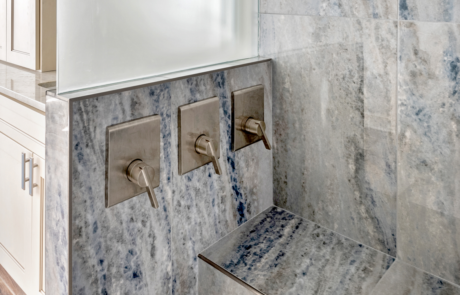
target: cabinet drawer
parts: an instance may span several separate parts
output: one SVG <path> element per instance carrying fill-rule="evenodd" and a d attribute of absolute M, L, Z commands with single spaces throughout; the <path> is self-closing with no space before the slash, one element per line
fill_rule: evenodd
<path fill-rule="evenodd" d="M 45 129 L 46 123 L 44 114 L 38 111 L 32 109 L 17 102 L 2 95 L 0 95 L 0 119 L 10 124 L 28 135 L 33 138 L 44 144 L 45 142 Z"/>

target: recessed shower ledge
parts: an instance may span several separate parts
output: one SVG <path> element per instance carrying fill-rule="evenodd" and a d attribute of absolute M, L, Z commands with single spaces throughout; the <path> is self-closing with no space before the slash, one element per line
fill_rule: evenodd
<path fill-rule="evenodd" d="M 225 70 L 266 62 L 271 60 L 271 58 L 255 57 L 236 61 L 213 65 L 181 71 L 174 72 L 156 76 L 117 83 L 70 92 L 56 94 L 56 90 L 51 90 L 47 92 L 47 95 L 67 101 L 73 101 L 91 98 L 136 89 L 174 81 L 201 75 L 208 74 Z"/>

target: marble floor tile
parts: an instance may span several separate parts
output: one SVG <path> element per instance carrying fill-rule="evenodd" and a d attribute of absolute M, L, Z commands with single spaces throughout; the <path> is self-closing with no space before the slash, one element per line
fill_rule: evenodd
<path fill-rule="evenodd" d="M 369 294 L 394 261 L 394 258 L 351 240 L 277 207 L 271 207 L 213 245 L 204 251 L 201 255 L 256 289 L 267 295 L 296 294 Z"/>
<path fill-rule="evenodd" d="M 454 283 L 460 284 L 460 235 L 457 234 L 460 229 L 460 135 L 460 24 L 401 22 L 400 43 L 399 92 L 398 171 L 398 257 L 404 261 Z"/>
<path fill-rule="evenodd" d="M 399 9 L 400 19 L 405 20 L 410 20 L 428 22 L 449 22 L 460 23 L 460 0 L 399 0 Z"/>
<path fill-rule="evenodd" d="M 358 18 L 393 19 L 397 19 L 397 2 L 390 0 L 261 0 L 260 4 L 261 6 L 261 13 L 291 14 L 317 16 L 328 16 Z"/>
<path fill-rule="evenodd" d="M 397 260 L 391 266 L 370 294 L 375 295 L 460 295 L 460 287 L 454 285 L 448 282 L 442 280 L 414 267 Z"/>
<path fill-rule="evenodd" d="M 261 54 L 273 58 L 274 76 L 273 120 L 274 138 L 274 196 L 275 204 L 317 223 L 391 255 L 396 256 L 396 99 L 397 23 L 393 21 L 383 21 L 322 17 L 261 15 Z"/>

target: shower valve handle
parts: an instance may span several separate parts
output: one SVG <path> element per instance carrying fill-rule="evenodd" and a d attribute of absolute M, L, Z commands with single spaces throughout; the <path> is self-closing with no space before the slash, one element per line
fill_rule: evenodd
<path fill-rule="evenodd" d="M 160 206 L 155 195 L 152 183 L 154 178 L 155 172 L 153 168 L 145 163 L 141 160 L 134 160 L 128 167 L 126 172 L 129 180 L 142 188 L 146 188 L 152 206 L 156 209 Z"/>
<path fill-rule="evenodd" d="M 221 169 L 217 155 L 215 150 L 213 141 L 211 138 L 204 135 L 201 135 L 197 140 L 195 144 L 195 148 L 197 153 L 203 155 L 205 155 L 211 158 L 216 174 L 221 175 Z"/>
<path fill-rule="evenodd" d="M 271 145 L 267 136 L 265 132 L 266 128 L 266 125 L 264 121 L 256 120 L 252 118 L 248 118 L 245 120 L 243 120 L 243 130 L 249 133 L 262 137 L 263 142 L 267 150 L 271 150 Z"/>

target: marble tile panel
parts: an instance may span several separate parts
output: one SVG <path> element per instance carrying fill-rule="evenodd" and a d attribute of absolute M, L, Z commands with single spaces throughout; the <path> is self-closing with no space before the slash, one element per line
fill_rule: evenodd
<path fill-rule="evenodd" d="M 233 280 L 215 268 L 203 261 L 204 260 L 199 259 L 198 264 L 199 273 L 198 294 L 203 295 L 223 295 L 221 294 L 230 295 L 255 295 L 254 293 Z"/>
<path fill-rule="evenodd" d="M 404 261 L 454 283 L 460 283 L 460 221 L 460 140 L 460 25 L 444 23 L 425 23 L 401 22 L 399 58 L 400 58 L 399 77 L 398 184 L 398 257 Z"/>
<path fill-rule="evenodd" d="M 69 242 L 69 222 L 70 214 L 69 210 L 70 186 L 70 161 L 69 157 L 70 143 L 69 128 L 70 110 L 69 103 L 52 97 L 48 96 L 46 106 L 46 158 L 45 213 L 45 262 L 46 266 L 45 273 L 45 289 L 48 294 L 69 294 L 69 273 L 71 268 L 70 263 Z"/>
<path fill-rule="evenodd" d="M 261 15 L 261 54 L 273 58 L 274 76 L 273 120 L 274 138 L 274 198 L 275 204 L 381 251 L 396 256 L 396 103 L 397 22 L 391 21 L 363 20 L 355 19 L 299 16 Z"/>
<path fill-rule="evenodd" d="M 296 294 L 369 294 L 394 261 L 394 258 L 351 240 L 282 209 L 277 207 L 271 207 L 260 214 L 203 252 L 202 255 L 249 285 L 267 295 Z"/>
<path fill-rule="evenodd" d="M 72 286 L 73 294 L 171 294 L 171 277 L 172 273 L 171 250 L 171 204 L 172 200 L 171 169 L 171 96 L 169 83 L 156 86 L 73 102 L 72 149 L 73 176 L 72 181 Z M 161 160 L 160 187 L 154 190 L 160 205 L 157 210 L 153 209 L 146 193 L 106 209 L 105 204 L 106 131 L 109 126 L 155 114 L 161 115 Z"/>
<path fill-rule="evenodd" d="M 449 283 L 409 265 L 397 260 L 392 265 L 372 291 L 371 295 L 460 295 L 460 287 Z"/>
<path fill-rule="evenodd" d="M 174 220 L 172 226 L 173 280 L 173 294 L 197 294 L 198 272 L 198 253 L 255 215 L 273 204 L 272 153 L 266 150 L 261 142 L 235 152 L 231 151 L 231 95 L 233 91 L 261 84 L 265 85 L 265 111 L 268 135 L 271 139 L 271 63 L 264 63 L 191 78 L 171 83 L 172 109 L 172 152 L 173 204 Z M 177 163 L 178 159 L 177 110 L 179 106 L 205 99 L 218 96 L 220 100 L 221 164 L 223 171 L 221 176 L 216 175 L 211 163 L 182 176 L 178 175 Z"/>
<path fill-rule="evenodd" d="M 428 22 L 447 22 L 460 23 L 460 0 L 399 0 L 399 14 L 401 20 L 410 20 Z"/>
<path fill-rule="evenodd" d="M 261 13 L 267 13 L 290 14 L 316 16 L 331 16 L 338 17 L 361 18 L 388 19 L 397 19 L 397 2 L 390 0 L 261 0 L 260 5 Z"/>
<path fill-rule="evenodd" d="M 260 84 L 265 85 L 265 110 L 268 134 L 271 138 L 271 63 L 265 62 L 147 87 L 73 102 L 72 153 L 72 289 L 75 294 L 197 294 L 198 266 L 197 253 L 252 217 L 273 204 L 273 165 L 271 151 L 265 150 L 262 143 L 255 144 L 235 153 L 231 151 L 231 92 Z M 160 205 L 158 210 L 152 209 L 146 193 L 109 208 L 105 208 L 106 127 L 154 114 L 161 114 L 161 180 L 156 192 Z M 221 134 L 221 162 L 224 172 L 222 176 L 215 175 L 212 165 L 207 165 L 182 176 L 178 175 L 178 160 L 177 111 L 179 106 L 214 96 L 218 96 L 220 100 Z"/>

